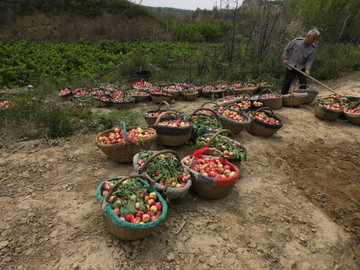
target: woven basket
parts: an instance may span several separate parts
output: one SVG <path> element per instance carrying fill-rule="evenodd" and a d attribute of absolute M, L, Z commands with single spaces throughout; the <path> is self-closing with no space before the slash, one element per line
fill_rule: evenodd
<path fill-rule="evenodd" d="M 193 94 L 187 94 L 182 96 L 183 98 L 183 100 L 188 101 L 192 101 L 196 100 L 197 96 L 198 98 L 198 94 L 197 92 Z"/>
<path fill-rule="evenodd" d="M 181 162 L 181 159 L 177 152 L 176 152 L 172 150 L 163 150 L 161 151 L 151 151 L 154 153 L 140 166 L 138 163 L 139 154 L 137 153 L 133 158 L 133 163 L 134 169 L 137 173 L 144 174 L 149 178 L 151 178 L 150 177 L 147 172 L 147 167 L 151 162 L 154 158 L 162 154 L 172 153 L 170 154 L 172 154 L 178 159 L 180 168 L 184 169 L 187 171 L 186 169 Z M 192 185 L 191 176 L 189 173 L 189 179 L 185 186 L 180 188 L 176 188 L 169 186 L 167 187 L 160 184 L 154 181 L 156 190 L 160 192 L 169 199 L 174 199 L 184 197 Z"/>
<path fill-rule="evenodd" d="M 324 107 L 320 105 L 320 103 L 326 100 L 331 99 L 339 103 L 341 107 L 341 100 L 335 97 L 325 97 L 327 98 L 320 99 L 316 105 L 314 106 L 315 112 L 315 116 L 320 119 L 324 120 L 333 121 L 337 119 L 342 113 L 342 111 L 336 111 L 325 108 Z"/>
<path fill-rule="evenodd" d="M 259 96 L 258 101 L 263 102 L 265 106 L 271 108 L 272 110 L 276 110 L 281 108 L 282 106 L 282 97 L 278 92 L 279 96 L 275 98 L 262 98 L 262 94 L 263 96 L 264 92 L 268 92 L 271 94 L 273 94 L 273 90 L 272 90 L 268 88 L 262 90 Z"/>
<path fill-rule="evenodd" d="M 164 94 L 159 93 L 161 94 L 159 94 L 151 93 L 151 98 L 154 103 L 160 103 L 164 101 L 169 102 L 174 99 L 172 95 Z"/>
<path fill-rule="evenodd" d="M 135 102 L 137 103 L 142 102 L 147 102 L 149 100 L 150 94 L 147 93 L 146 95 L 138 95 L 129 93 L 129 95 L 135 98 Z"/>
<path fill-rule="evenodd" d="M 182 92 L 182 96 L 183 100 L 188 101 L 192 101 L 196 100 L 197 96 L 198 98 L 198 93 L 200 93 L 196 90 L 192 90 L 194 91 L 192 93 L 184 92 L 184 89 Z M 185 90 L 186 92 L 186 89 Z"/>
<path fill-rule="evenodd" d="M 304 104 L 308 97 L 308 94 L 306 93 L 288 93 L 290 94 L 282 95 L 282 98 L 283 106 L 290 107 L 300 107 Z"/>
<path fill-rule="evenodd" d="M 145 127 L 140 127 L 144 129 L 149 129 L 154 131 L 154 135 L 148 138 L 136 141 L 127 143 L 118 143 L 107 145 L 99 143 L 99 137 L 103 136 L 107 136 L 109 133 L 113 131 L 112 129 L 99 133 L 96 138 L 95 145 L 102 151 L 112 160 L 116 162 L 131 162 L 134 155 L 142 149 L 146 150 L 150 149 L 157 139 L 157 135 L 155 130 L 151 128 Z M 130 130 L 138 127 L 129 127 L 128 129 Z"/>
<path fill-rule="evenodd" d="M 349 113 L 345 111 L 344 112 L 345 116 L 348 121 L 349 122 L 356 125 L 360 125 L 360 114 L 358 113 Z"/>
<path fill-rule="evenodd" d="M 208 98 L 212 96 L 212 93 L 215 89 L 216 88 L 212 85 L 205 85 L 202 89 L 202 96 L 206 98 Z M 210 91 L 206 91 L 206 89 L 210 89 Z"/>
<path fill-rule="evenodd" d="M 193 126 L 191 125 L 183 127 L 176 127 L 162 126 L 158 125 L 159 123 L 163 117 L 169 114 L 174 114 L 174 113 L 170 111 L 162 113 L 158 118 L 152 127 L 157 131 L 158 143 L 161 144 L 168 146 L 179 146 L 184 144 L 190 139 L 192 132 Z M 181 115 L 177 113 L 175 113 L 179 120 L 180 118 L 181 120 Z"/>
<path fill-rule="evenodd" d="M 134 99 L 132 96 L 130 101 L 126 101 L 120 102 L 111 101 L 111 105 L 116 108 L 119 109 L 127 109 L 132 108 L 135 103 L 135 97 Z"/>
<path fill-rule="evenodd" d="M 196 110 L 193 113 L 188 116 L 188 121 L 192 123 L 192 119 L 191 118 L 196 115 L 203 116 L 211 118 L 214 118 L 214 121 L 218 122 L 219 126 L 219 129 L 222 129 L 221 123 L 219 118 L 216 112 L 211 109 L 204 108 L 200 108 Z M 202 132 L 199 131 L 195 125 L 192 126 L 194 127 L 192 132 L 191 139 L 196 140 L 197 137 L 207 133 L 213 133 L 217 131 L 215 130 L 207 129 Z M 196 113 L 201 111 L 206 111 L 210 112 L 210 114 L 198 113 Z"/>
<path fill-rule="evenodd" d="M 94 104 L 98 107 L 108 107 L 112 105 L 112 102 L 110 101 L 105 101 L 100 99 L 100 97 L 94 96 L 93 95 L 93 100 Z"/>
<path fill-rule="evenodd" d="M 247 152 L 246 148 L 242 146 L 241 145 L 240 143 L 233 139 L 229 138 L 230 137 L 234 138 L 234 134 L 230 130 L 226 129 L 222 129 L 213 134 L 206 134 L 201 137 L 202 138 L 207 139 L 205 138 L 209 138 L 209 141 L 204 145 L 201 147 L 209 147 L 214 148 L 219 151 L 223 153 L 224 149 L 219 149 L 215 146 L 211 146 L 211 144 L 214 140 L 215 138 L 220 137 L 233 145 L 235 145 L 245 153 L 243 161 L 244 160 L 246 160 Z M 228 160 L 233 163 L 239 163 L 240 166 L 240 164 L 242 160 L 241 157 L 229 156 L 222 155 Z M 226 135 L 228 136 L 221 135 L 224 133 L 228 134 Z M 237 165 L 239 165 L 238 164 L 234 164 Z"/>
<path fill-rule="evenodd" d="M 319 92 L 313 89 L 308 89 L 308 86 L 303 84 L 301 84 L 292 92 L 297 93 L 306 93 L 307 95 L 307 97 L 304 103 L 305 104 L 310 104 L 314 101 L 316 97 L 319 93 Z M 307 89 L 303 89 L 299 88 L 302 86 L 306 86 Z"/>
<path fill-rule="evenodd" d="M 223 93 L 225 93 L 226 96 L 223 98 L 217 100 L 216 103 L 220 106 L 225 106 L 239 102 L 242 100 L 242 97 L 238 96 L 232 89 L 228 89 Z M 228 92 L 232 93 L 232 95 L 226 95 Z M 229 100 L 225 100 L 231 97 L 233 99 Z"/>
<path fill-rule="evenodd" d="M 171 94 L 173 98 L 173 99 L 177 100 L 180 96 L 181 94 L 181 90 L 174 90 L 166 89 L 162 91 L 166 92 L 164 93 Z"/>
<path fill-rule="evenodd" d="M 270 124 L 262 121 L 256 118 L 252 118 L 250 125 L 248 127 L 248 132 L 254 135 L 265 137 L 270 137 L 274 134 L 283 126 L 283 122 L 282 119 L 274 114 L 273 113 L 272 109 L 267 107 L 263 107 L 265 108 L 260 108 L 255 111 L 255 113 L 257 112 L 264 111 L 267 116 L 272 117 L 280 121 L 280 124 Z M 270 112 L 265 111 L 270 109 Z"/>
<path fill-rule="evenodd" d="M 258 86 L 250 87 L 246 87 L 246 86 L 242 88 L 233 88 L 233 91 L 237 94 L 239 95 L 245 92 L 246 93 L 251 96 L 252 95 L 260 88 Z"/>
<path fill-rule="evenodd" d="M 147 111 L 143 113 L 143 116 L 145 120 L 148 125 L 152 125 L 156 122 L 157 116 L 148 116 L 147 113 L 150 113 L 161 112 L 161 113 L 169 111 L 180 114 L 182 119 L 183 119 L 184 115 L 184 113 L 176 110 L 170 110 L 170 106 L 168 102 L 164 101 L 162 101 L 159 105 L 157 110 L 153 110 Z M 167 116 L 163 117 L 163 120 L 173 120 L 178 118 L 174 115 L 165 115 Z M 161 108 L 164 104 L 166 107 L 166 109 L 165 110 L 161 110 Z"/>
<path fill-rule="evenodd" d="M 186 168 L 193 176 L 192 190 L 193 190 L 199 195 L 205 198 L 212 199 L 216 199 L 224 197 L 229 194 L 229 193 L 233 188 L 235 184 L 240 177 L 240 170 L 238 167 L 226 160 L 225 159 L 225 163 L 230 164 L 231 168 L 235 170 L 236 174 L 233 178 L 232 181 L 225 184 L 221 183 L 223 179 L 217 179 L 212 177 L 206 176 L 196 171 L 191 168 L 192 164 L 191 162 L 188 167 L 184 165 Z M 195 161 L 194 157 L 192 161 Z M 202 151 L 203 149 L 197 150 Z M 211 149 L 214 150 L 216 149 Z M 216 157 L 219 158 L 221 157 Z"/>
<path fill-rule="evenodd" d="M 231 104 L 227 106 L 224 109 L 223 113 L 220 115 L 219 116 L 220 121 L 224 129 L 228 129 L 231 130 L 232 133 L 236 134 L 236 135 L 241 133 L 244 129 L 245 130 L 250 123 L 251 121 L 248 115 L 242 110 L 240 106 L 236 106 L 240 109 L 238 110 L 230 109 L 230 107 L 235 105 L 237 104 Z M 241 115 L 245 117 L 246 121 L 242 122 L 236 121 L 231 119 L 224 116 L 224 114 L 227 109 L 234 111 Z"/>
<path fill-rule="evenodd" d="M 124 240 L 139 240 L 149 236 L 156 230 L 161 223 L 165 221 L 167 216 L 168 206 L 166 202 L 163 198 L 160 193 L 157 192 L 152 182 L 146 176 L 140 175 L 133 175 L 128 177 L 121 177 L 119 181 L 115 185 L 109 192 L 105 198 L 102 196 L 101 191 L 103 184 L 107 181 L 118 180 L 120 177 L 109 178 L 111 179 L 106 180 L 99 185 L 96 192 L 96 198 L 99 203 L 102 203 L 102 214 L 107 230 L 113 235 L 119 239 Z M 160 216 L 154 221 L 143 224 L 135 224 L 125 221 L 121 220 L 113 210 L 111 206 L 108 202 L 112 194 L 122 182 L 130 178 L 136 178 L 143 184 L 145 188 L 148 188 L 149 192 L 155 192 L 159 201 L 161 202 L 162 206 L 162 212 Z"/>

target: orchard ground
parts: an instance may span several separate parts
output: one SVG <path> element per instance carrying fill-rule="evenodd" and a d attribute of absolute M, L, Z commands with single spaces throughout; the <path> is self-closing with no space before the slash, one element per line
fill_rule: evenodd
<path fill-rule="evenodd" d="M 255 269 L 360 269 L 360 228 L 360 128 L 340 118 L 331 123 L 315 118 L 313 105 L 307 105 L 300 108 L 283 108 L 274 112 L 284 119 L 285 125 L 271 138 L 256 137 L 245 131 L 235 137 L 248 149 L 248 160 L 241 164 L 242 177 L 228 196 L 217 200 L 203 199 L 191 191 L 185 198 L 171 202 L 167 220 L 150 237 L 137 241 L 120 241 L 107 232 L 101 214 L 101 209 L 95 199 L 95 190 L 101 181 L 115 176 L 133 174 L 132 164 L 120 164 L 110 161 L 94 144 L 96 134 L 79 135 L 50 141 L 40 140 L 19 143 L 8 149 L 1 149 L 0 168 L 0 197 L 1 217 L 0 264 L 1 269 L 139 269 Z M 340 94 L 360 97 L 360 73 L 356 72 L 337 80 L 325 82 Z M 172 107 L 190 114 L 208 99 L 201 98 L 193 102 L 177 101 Z M 190 144 L 173 148 L 183 157 L 194 152 Z M 331 93 L 323 88 L 313 85 L 323 98 Z M 149 103 L 133 110 L 158 108 L 155 104 Z M 153 149 L 162 149 L 162 145 L 156 145 Z M 184 229 L 176 233 L 185 221 Z"/>

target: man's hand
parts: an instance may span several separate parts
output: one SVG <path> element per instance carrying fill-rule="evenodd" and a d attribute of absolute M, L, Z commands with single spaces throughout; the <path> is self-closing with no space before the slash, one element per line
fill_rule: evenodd
<path fill-rule="evenodd" d="M 289 60 L 285 59 L 284 58 L 283 63 L 285 66 L 288 65 L 288 61 Z"/>
<path fill-rule="evenodd" d="M 310 76 L 310 70 L 306 70 L 305 73 L 306 78 L 307 77 Z"/>

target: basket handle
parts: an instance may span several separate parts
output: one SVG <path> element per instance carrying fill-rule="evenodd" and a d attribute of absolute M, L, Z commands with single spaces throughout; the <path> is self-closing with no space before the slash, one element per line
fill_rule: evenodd
<path fill-rule="evenodd" d="M 234 137 L 234 135 L 230 130 L 226 129 L 222 129 L 218 131 L 210 137 L 210 140 L 203 146 L 205 147 L 209 147 L 209 146 L 211 143 L 219 134 L 224 133 L 226 132 L 230 134 L 230 137 Z"/>
<path fill-rule="evenodd" d="M 253 113 L 256 114 L 256 113 L 261 111 L 270 110 L 271 111 L 271 115 L 274 115 L 273 110 L 269 107 L 263 107 L 258 109 Z"/>
<path fill-rule="evenodd" d="M 206 102 L 202 104 L 200 108 L 203 108 L 204 105 L 211 104 L 215 104 L 216 107 L 220 107 L 218 106 L 220 105 L 215 102 L 209 101 L 210 102 Z"/>
<path fill-rule="evenodd" d="M 191 117 L 196 115 L 196 112 L 205 110 L 211 112 L 219 122 L 218 114 L 217 116 L 217 114 L 214 110 L 206 108 L 198 108 L 200 109 L 196 109 L 190 116 L 189 114 L 189 119 L 190 121 Z"/>
<path fill-rule="evenodd" d="M 144 172 L 146 169 L 149 163 L 156 157 L 162 154 L 170 153 L 174 155 L 178 160 L 181 164 L 181 159 L 177 152 L 176 152 L 173 150 L 163 150 L 154 153 L 143 163 L 139 169 L 139 172 Z"/>
<path fill-rule="evenodd" d="M 260 92 L 260 93 L 259 97 L 263 95 L 264 92 L 268 92 L 272 94 L 273 94 L 273 92 L 270 88 L 266 88 L 264 89 Z"/>
<path fill-rule="evenodd" d="M 233 106 L 237 106 L 239 109 L 239 111 L 240 113 L 244 111 L 242 109 L 238 104 L 234 103 L 236 104 L 230 104 L 226 106 L 223 110 L 222 115 L 226 112 L 225 111 Z"/>
<path fill-rule="evenodd" d="M 227 95 L 225 94 L 229 91 L 236 97 L 238 97 L 238 94 L 231 88 L 229 88 L 225 90 L 224 94 Z"/>
<path fill-rule="evenodd" d="M 251 100 L 251 96 L 247 94 L 243 95 L 241 99 L 242 101 L 245 100 Z M 245 99 L 246 98 L 248 99 Z"/>
<path fill-rule="evenodd" d="M 181 117 L 180 113 L 172 111 L 167 111 L 162 113 L 161 113 L 156 120 L 154 124 L 155 125 L 157 125 L 160 121 L 163 116 L 170 114 L 175 115 L 180 119 L 181 119 Z"/>
<path fill-rule="evenodd" d="M 170 106 L 168 102 L 164 101 L 163 101 L 159 104 L 158 109 L 159 110 L 161 110 L 161 108 L 164 104 L 166 107 L 168 111 L 170 108 Z"/>
<path fill-rule="evenodd" d="M 118 182 L 109 190 L 109 192 L 105 198 L 105 202 L 108 203 L 109 199 L 112 195 L 113 192 L 126 180 L 133 178 L 140 178 L 148 182 L 150 186 L 154 184 L 152 180 L 145 175 L 135 174 L 133 175 L 132 175 L 120 178 Z"/>

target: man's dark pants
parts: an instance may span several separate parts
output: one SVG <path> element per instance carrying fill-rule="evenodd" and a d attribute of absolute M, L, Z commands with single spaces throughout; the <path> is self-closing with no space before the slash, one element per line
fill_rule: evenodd
<path fill-rule="evenodd" d="M 284 95 L 284 94 L 288 94 L 291 84 L 295 77 L 298 76 L 299 80 L 299 84 L 303 84 L 299 87 L 302 89 L 306 89 L 307 79 L 304 75 L 294 69 L 290 70 L 287 67 L 286 69 L 285 78 L 281 93 Z M 305 68 L 301 71 L 305 72 Z"/>

